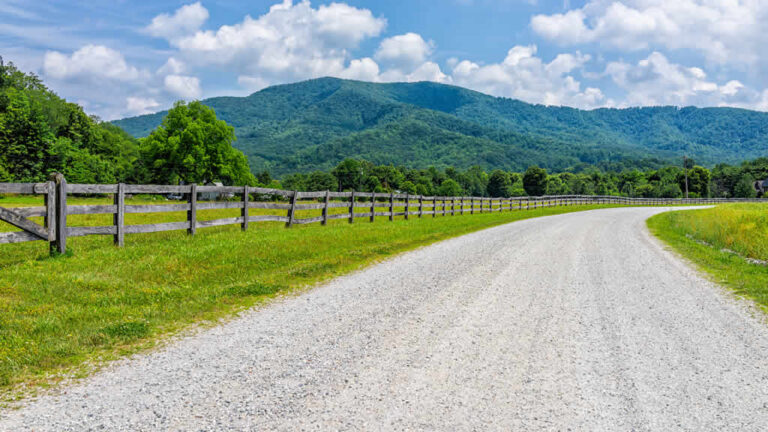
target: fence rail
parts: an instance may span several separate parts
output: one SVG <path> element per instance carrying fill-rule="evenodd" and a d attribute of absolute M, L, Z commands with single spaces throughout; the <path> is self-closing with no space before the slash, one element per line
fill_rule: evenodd
<path fill-rule="evenodd" d="M 692 198 L 688 199 L 577 195 L 490 198 L 486 197 L 457 197 L 427 196 L 392 193 L 313 191 L 308 192 L 241 186 L 90 184 L 68 184 L 62 175 L 55 173 L 47 183 L 0 183 L 0 194 L 17 194 L 40 195 L 45 196 L 45 206 L 35 207 L 7 208 L 0 207 L 0 219 L 22 231 L 0 232 L 0 244 L 34 241 L 48 241 L 52 252 L 65 253 L 68 237 L 100 235 L 113 236 L 116 246 L 123 246 L 125 235 L 166 231 L 185 230 L 192 236 L 200 228 L 228 225 L 240 225 L 246 231 L 250 223 L 267 222 L 282 222 L 287 226 L 316 223 L 326 224 L 330 220 L 345 219 L 352 223 L 357 219 L 368 219 L 371 223 L 378 217 L 386 217 L 390 221 L 397 217 L 412 218 L 465 215 L 493 212 L 530 210 L 542 207 L 610 204 L 618 205 L 663 206 L 687 204 L 711 204 L 760 201 L 755 199 Z M 126 225 L 125 214 L 142 214 L 160 212 L 186 212 L 186 221 L 134 225 Z M 185 203 L 149 205 L 126 205 L 126 194 L 169 194 L 182 195 Z M 93 215 L 97 214 L 113 215 L 112 224 L 103 226 L 67 226 L 68 215 Z M 68 195 L 113 195 L 113 205 L 68 205 Z M 240 209 L 240 216 L 208 220 L 197 220 L 198 210 Z M 239 201 L 198 201 L 199 194 L 224 194 Z M 285 215 L 251 215 L 249 209 L 286 211 Z M 320 216 L 298 218 L 297 212 L 320 210 Z M 43 217 L 43 225 L 30 221 L 30 217 Z M 348 209 L 341 213 L 329 213 L 330 209 Z"/>

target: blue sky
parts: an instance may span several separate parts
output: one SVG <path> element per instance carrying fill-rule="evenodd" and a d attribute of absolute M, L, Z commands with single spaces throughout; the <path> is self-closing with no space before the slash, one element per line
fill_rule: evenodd
<path fill-rule="evenodd" d="M 503 0 L 277 1 L 170 1 L 0 0 L 0 55 L 25 70 L 35 72 L 58 94 L 83 105 L 87 112 L 110 119 L 167 109 L 175 100 L 228 95 L 245 95 L 270 85 L 328 76 L 383 82 L 428 80 L 463 86 L 497 96 L 516 98 L 527 102 L 585 108 L 660 105 L 732 106 L 768 111 L 768 31 L 768 0 Z"/>

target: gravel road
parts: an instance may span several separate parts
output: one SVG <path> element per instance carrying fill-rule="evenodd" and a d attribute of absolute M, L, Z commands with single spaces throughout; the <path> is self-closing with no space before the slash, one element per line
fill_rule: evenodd
<path fill-rule="evenodd" d="M 225 324 L 182 339 L 161 350 L 122 361 L 56 395 L 43 396 L 20 409 L 0 413 L 0 430 L 16 431 L 155 430 L 463 430 L 718 431 L 768 431 L 768 323 L 747 301 L 737 300 L 684 265 L 648 234 L 643 221 L 664 209 L 626 208 L 591 211 L 522 221 L 449 240 L 395 258 L 259 310 L 252 310 Z"/>

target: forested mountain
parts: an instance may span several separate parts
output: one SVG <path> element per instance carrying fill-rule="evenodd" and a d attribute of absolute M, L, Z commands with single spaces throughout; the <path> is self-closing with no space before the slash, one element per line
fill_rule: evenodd
<path fill-rule="evenodd" d="M 490 96 L 458 87 L 427 82 L 382 84 L 323 78 L 298 83 L 271 87 L 243 98 L 225 97 L 208 99 L 202 102 L 215 109 L 219 117 L 234 126 L 238 141 L 233 144 L 247 155 L 253 171 L 269 170 L 276 175 L 320 169 L 328 170 L 345 157 L 361 158 L 377 164 L 391 164 L 418 167 L 430 166 L 466 168 L 475 164 L 487 169 L 523 170 L 533 164 L 557 171 L 578 170 L 589 164 L 612 169 L 658 167 L 686 154 L 702 164 L 730 163 L 768 155 L 768 113 L 728 108 L 686 108 L 666 107 L 584 110 L 528 104 L 520 101 Z M 136 137 L 146 136 L 163 118 L 165 112 L 120 120 L 114 122 Z"/>

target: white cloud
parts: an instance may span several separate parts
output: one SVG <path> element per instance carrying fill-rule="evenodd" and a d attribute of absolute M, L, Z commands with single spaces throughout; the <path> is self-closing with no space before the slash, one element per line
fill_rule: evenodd
<path fill-rule="evenodd" d="M 185 63 L 171 56 L 162 67 L 158 69 L 157 73 L 161 75 L 174 74 L 180 74 L 184 73 L 187 69 Z"/>
<path fill-rule="evenodd" d="M 551 105 L 566 105 L 587 108 L 601 106 L 608 103 L 602 91 L 596 88 L 588 88 L 582 91 L 581 84 L 570 74 L 590 60 L 590 56 L 579 53 L 559 55 L 548 64 L 536 56 L 537 46 L 516 46 L 509 50 L 505 59 L 500 63 L 482 65 L 466 60 L 453 62 L 452 79 L 455 84 L 473 89 L 493 95 L 520 99 L 527 102 Z"/>
<path fill-rule="evenodd" d="M 372 59 L 367 57 L 362 59 L 355 59 L 351 61 L 349 65 L 339 76 L 343 78 L 364 81 L 378 81 L 380 70 L 378 64 Z"/>
<path fill-rule="evenodd" d="M 434 44 L 431 42 L 426 42 L 421 35 L 414 33 L 408 33 L 388 38 L 383 40 L 375 54 L 374 58 L 379 61 L 392 65 L 398 68 L 414 68 L 423 63 L 432 52 Z"/>
<path fill-rule="evenodd" d="M 202 94 L 198 77 L 175 75 L 167 75 L 164 79 L 164 88 L 173 95 L 189 100 L 190 99 L 199 99 Z"/>
<path fill-rule="evenodd" d="M 174 40 L 180 37 L 186 36 L 195 32 L 208 20 L 209 14 L 207 9 L 199 2 L 183 6 L 176 10 L 173 15 L 163 14 L 154 17 L 152 21 L 144 30 L 149 34 L 153 36 L 170 40 Z"/>
<path fill-rule="evenodd" d="M 133 81 L 146 74 L 134 67 L 129 66 L 120 52 L 101 45 L 87 45 L 68 55 L 55 51 L 48 51 L 44 56 L 43 69 L 45 75 L 58 79 L 68 79 L 82 77 L 99 77 L 123 81 Z"/>
<path fill-rule="evenodd" d="M 662 53 L 654 52 L 636 64 L 630 64 L 623 62 L 610 62 L 606 68 L 606 74 L 620 87 L 626 91 L 625 99 L 620 105 L 625 106 L 672 105 L 679 106 L 695 105 L 700 106 L 732 106 L 766 110 L 766 92 L 760 93 L 749 88 L 739 81 L 733 80 L 720 84 L 708 79 L 707 74 L 699 67 L 687 67 L 670 62 Z"/>
<path fill-rule="evenodd" d="M 768 32 L 764 31 L 768 24 L 768 3 L 764 0 L 627 0 L 621 1 L 589 0 L 584 7 L 561 14 L 534 16 L 531 21 L 532 28 L 541 36 L 565 45 L 588 43 L 593 42 L 625 50 L 639 50 L 657 47 L 692 50 L 702 53 L 709 61 L 724 64 L 735 62 L 751 64 L 761 60 L 761 54 L 768 43 Z"/>
<path fill-rule="evenodd" d="M 128 114 L 135 115 L 139 115 L 151 113 L 159 109 L 160 105 L 158 102 L 151 98 L 130 97 L 130 96 L 126 98 L 126 109 Z"/>
<path fill-rule="evenodd" d="M 201 31 L 173 42 L 188 63 L 224 66 L 249 79 L 272 83 L 330 75 L 338 76 L 345 72 L 351 49 L 355 48 L 363 39 L 379 35 L 386 25 L 386 20 L 374 17 L 370 10 L 351 7 L 342 3 L 334 3 L 313 9 L 308 1 L 295 4 L 289 0 L 271 7 L 269 12 L 255 19 L 247 15 L 241 23 L 233 25 L 224 25 L 215 31 Z"/>
<path fill-rule="evenodd" d="M 429 61 L 417 66 L 414 70 L 389 69 L 385 71 L 378 77 L 377 81 L 384 82 L 408 82 L 431 81 L 441 83 L 452 83 L 452 78 L 441 71 L 441 69 L 438 64 Z"/>
<path fill-rule="evenodd" d="M 203 95 L 199 79 L 186 72 L 187 68 L 184 63 L 172 57 L 155 73 L 130 65 L 121 52 L 102 45 L 86 45 L 70 54 L 52 51 L 46 53 L 43 62 L 43 79 L 54 89 L 64 97 L 88 101 L 84 106 L 89 112 L 109 120 L 126 116 L 146 113 L 168 105 L 178 98 L 189 99 L 198 99 Z"/>

